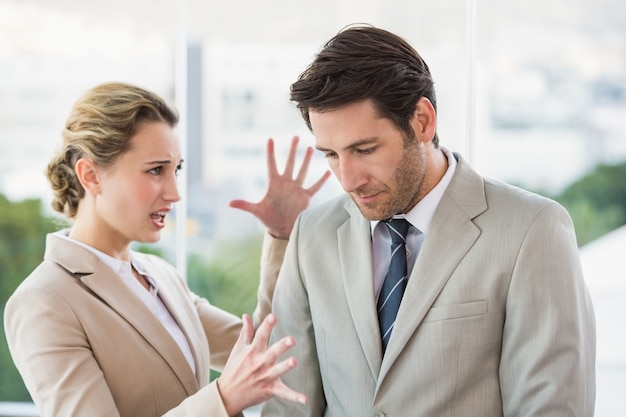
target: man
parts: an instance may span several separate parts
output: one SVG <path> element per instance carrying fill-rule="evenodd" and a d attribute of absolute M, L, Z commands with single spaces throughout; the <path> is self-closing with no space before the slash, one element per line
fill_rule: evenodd
<path fill-rule="evenodd" d="M 293 230 L 275 291 L 273 309 L 281 320 L 274 330 L 273 339 L 292 334 L 298 342 L 294 354 L 300 366 L 284 377 L 285 383 L 310 398 L 306 407 L 272 399 L 264 407 L 263 416 L 389 416 L 400 417 L 589 416 L 593 415 L 595 394 L 595 324 L 591 302 L 583 280 L 574 231 L 568 212 L 552 200 L 479 176 L 461 156 L 439 146 L 436 130 L 436 104 L 432 78 L 426 64 L 411 46 L 393 33 L 367 26 L 348 27 L 328 42 L 290 90 L 316 140 L 316 148 L 324 153 L 347 194 L 302 212 Z M 390 316 L 386 310 L 400 292 L 399 309 Z M 400 270 L 398 281 L 386 289 L 395 269 Z"/>

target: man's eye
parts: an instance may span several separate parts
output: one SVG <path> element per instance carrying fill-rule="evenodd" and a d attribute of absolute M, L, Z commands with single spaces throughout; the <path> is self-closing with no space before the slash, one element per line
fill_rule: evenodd
<path fill-rule="evenodd" d="M 360 149 L 357 150 L 357 151 L 359 154 L 368 155 L 374 152 L 375 148 L 373 146 L 372 148 Z"/>

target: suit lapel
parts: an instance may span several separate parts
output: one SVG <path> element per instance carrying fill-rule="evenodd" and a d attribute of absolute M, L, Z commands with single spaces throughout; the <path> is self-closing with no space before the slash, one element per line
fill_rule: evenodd
<path fill-rule="evenodd" d="M 398 314 L 396 323 L 382 363 L 378 382 L 379 386 L 393 364 L 417 329 L 458 265 L 477 240 L 481 231 L 471 220 L 487 209 L 482 179 L 465 164 L 463 160 L 459 160 L 455 174 L 439 204 L 408 282 Z"/>
<path fill-rule="evenodd" d="M 137 298 L 126 286 L 117 274 L 98 259 L 96 255 L 84 248 L 50 234 L 47 246 L 50 250 L 45 256 L 58 263 L 76 276 L 90 290 L 115 311 L 137 331 L 164 359 L 178 377 L 188 393 L 192 394 L 198 390 L 198 383 L 185 358 L 177 344 L 161 323 L 142 301 Z"/>
<path fill-rule="evenodd" d="M 340 265 L 344 288 L 353 322 L 363 351 L 374 379 L 378 377 L 381 360 L 381 348 L 379 336 L 378 320 L 374 295 L 371 250 L 371 239 L 370 224 L 368 220 L 364 218 L 353 203 L 349 201 L 345 206 L 351 216 L 337 231 Z"/>

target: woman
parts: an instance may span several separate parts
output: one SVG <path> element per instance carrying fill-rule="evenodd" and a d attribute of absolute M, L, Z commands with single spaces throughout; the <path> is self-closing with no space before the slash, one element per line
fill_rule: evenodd
<path fill-rule="evenodd" d="M 93 416 L 236 416 L 250 406 L 277 395 L 303 404 L 307 397 L 286 387 L 279 378 L 297 364 L 293 358 L 276 362 L 295 342 L 289 336 L 268 347 L 268 338 L 277 318 L 269 313 L 269 302 L 285 245 L 275 239 L 266 239 L 270 246 L 264 248 L 259 304 L 254 318 L 265 318 L 255 332 L 251 318 L 245 315 L 242 320 L 209 304 L 191 292 L 173 267 L 160 258 L 131 251 L 131 242 L 151 243 L 158 241 L 172 205 L 180 199 L 175 178 L 183 163 L 175 128 L 179 116 L 158 95 L 129 84 L 111 83 L 93 88 L 75 104 L 65 127 L 63 147 L 46 169 L 54 194 L 53 207 L 72 219 L 72 228 L 48 235 L 44 260 L 15 291 L 5 308 L 5 326 L 10 352 L 42 417 Z M 296 146 L 294 139 L 284 175 L 277 175 L 271 140 L 268 144 L 270 184 L 267 196 L 258 204 L 236 201 L 231 204 L 257 216 L 275 237 L 287 238 L 295 217 L 328 177 L 327 173 L 310 189 L 301 188 L 311 154 L 309 150 L 296 180 L 291 179 Z M 223 371 L 218 379 L 209 383 L 210 368 Z"/>

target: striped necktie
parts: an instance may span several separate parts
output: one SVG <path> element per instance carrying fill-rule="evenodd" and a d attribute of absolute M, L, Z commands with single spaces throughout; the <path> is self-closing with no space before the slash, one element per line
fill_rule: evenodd
<path fill-rule="evenodd" d="M 406 286 L 407 280 L 406 238 L 410 224 L 403 218 L 387 220 L 383 222 L 388 228 L 391 235 L 392 242 L 391 247 L 391 260 L 389 270 L 383 282 L 383 285 L 378 300 L 377 305 L 383 352 L 384 353 L 390 338 L 392 330 L 394 326 L 397 313 Z"/>

